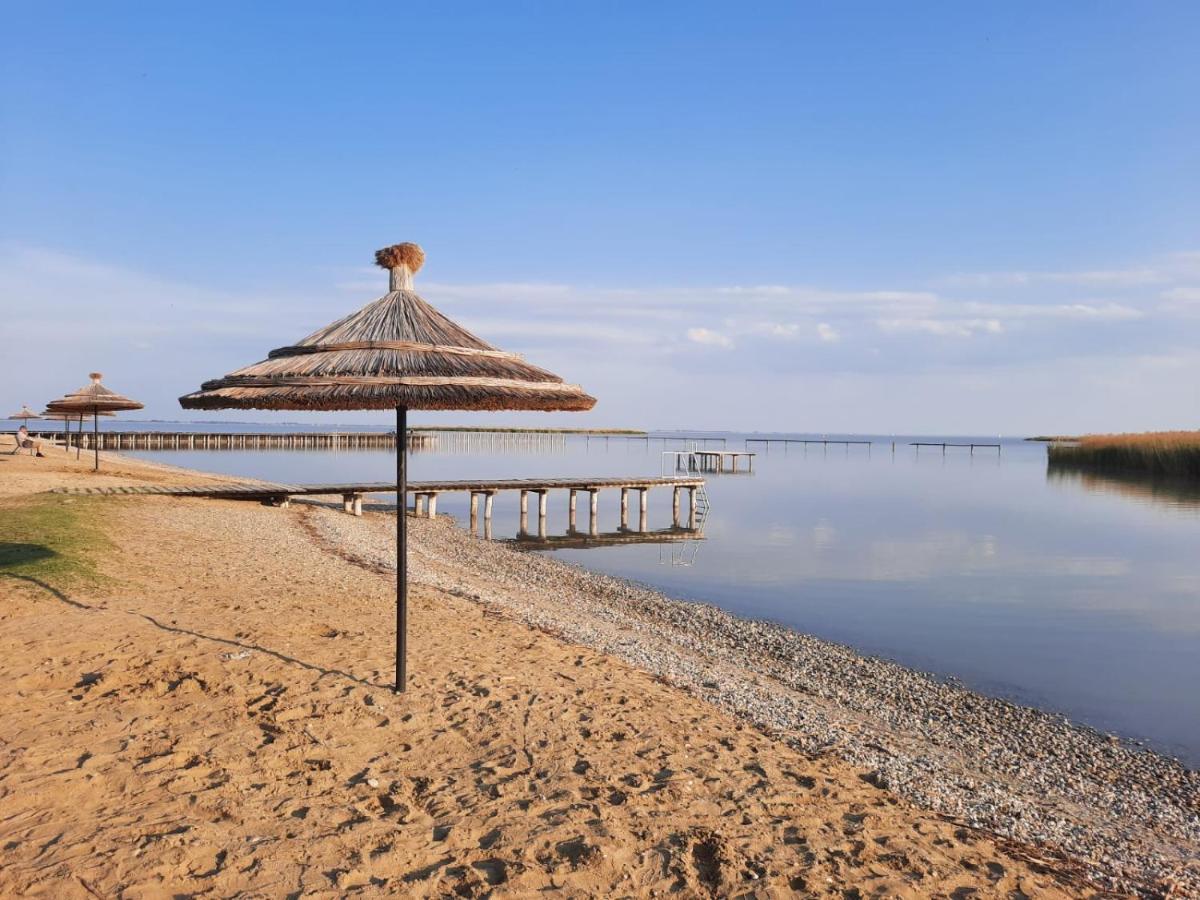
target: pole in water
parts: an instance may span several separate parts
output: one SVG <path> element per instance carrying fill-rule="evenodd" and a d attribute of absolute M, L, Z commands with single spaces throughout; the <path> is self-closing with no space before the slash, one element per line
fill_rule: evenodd
<path fill-rule="evenodd" d="M 404 692 L 406 688 L 407 572 L 407 535 L 406 510 L 407 482 L 406 463 L 407 443 L 406 408 L 398 405 L 396 413 L 397 491 L 397 522 L 396 545 L 397 554 L 396 577 L 396 631 L 395 692 Z"/>

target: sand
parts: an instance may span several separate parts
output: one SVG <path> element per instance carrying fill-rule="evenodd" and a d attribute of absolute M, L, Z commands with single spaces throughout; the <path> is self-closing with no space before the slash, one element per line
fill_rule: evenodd
<path fill-rule="evenodd" d="M 86 502 L 110 541 L 94 554 L 100 578 L 29 579 L 0 573 L 0 848 L 0 895 L 56 897 L 267 896 L 527 896 L 553 890 L 562 896 L 1076 897 L 1097 895 L 1070 863 L 941 818 L 871 783 L 868 773 L 832 756 L 803 753 L 704 701 L 617 659 L 563 640 L 498 613 L 497 606 L 426 586 L 412 591 L 409 692 L 389 691 L 393 643 L 393 579 L 331 551 L 313 521 L 342 513 L 301 504 L 283 510 L 232 501 L 128 497 Z M 196 475 L 106 455 L 100 476 L 58 450 L 43 459 L 0 456 L 0 516 L 50 486 L 197 480 Z"/>

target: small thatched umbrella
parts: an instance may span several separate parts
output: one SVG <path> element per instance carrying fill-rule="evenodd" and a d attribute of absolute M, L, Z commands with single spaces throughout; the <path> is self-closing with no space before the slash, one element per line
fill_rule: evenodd
<path fill-rule="evenodd" d="M 98 416 L 102 413 L 143 409 L 143 404 L 125 397 L 101 385 L 102 373 L 93 372 L 89 375 L 91 383 L 59 400 L 47 404 L 47 410 L 59 413 L 74 413 L 82 415 L 90 414 L 93 418 L 94 426 L 95 471 L 99 470 Z"/>
<path fill-rule="evenodd" d="M 20 411 L 7 417 L 10 420 L 23 420 L 27 426 L 27 420 L 44 418 L 32 410 L 27 405 L 22 404 Z"/>
<path fill-rule="evenodd" d="M 64 422 L 64 435 L 65 449 L 69 453 L 70 424 L 77 421 L 79 434 L 81 432 L 84 413 L 59 413 L 46 408 L 40 416 L 44 419 Z M 98 412 L 97 415 L 101 417 L 115 417 L 115 412 Z M 77 460 L 80 454 L 80 447 L 77 445 Z"/>
<path fill-rule="evenodd" d="M 406 553 L 407 451 L 407 411 L 411 409 L 436 410 L 589 410 L 596 402 L 579 387 L 524 361 L 520 356 L 498 350 L 451 321 L 413 292 L 413 277 L 425 260 L 420 246 L 404 242 L 376 252 L 376 263 L 390 271 L 390 291 L 376 301 L 295 343 L 269 352 L 267 359 L 202 385 L 202 390 L 179 398 L 182 406 L 189 409 L 351 410 L 394 409 L 396 414 L 397 454 L 397 561 L 396 692 L 406 687 L 407 565 Z"/>

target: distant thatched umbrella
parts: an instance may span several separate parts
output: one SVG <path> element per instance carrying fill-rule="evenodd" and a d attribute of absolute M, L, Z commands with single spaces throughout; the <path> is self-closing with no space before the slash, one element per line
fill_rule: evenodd
<path fill-rule="evenodd" d="M 397 428 L 397 576 L 396 691 L 404 691 L 406 683 L 407 569 L 406 547 L 407 445 L 407 410 L 412 409 L 437 410 L 589 410 L 596 402 L 580 388 L 524 361 L 520 356 L 498 350 L 451 321 L 413 292 L 413 277 L 425 260 L 420 246 L 404 242 L 377 252 L 376 263 L 390 271 L 390 291 L 378 300 L 295 343 L 269 352 L 267 359 L 202 385 L 202 390 L 179 398 L 182 406 L 189 409 L 351 410 L 395 408 Z"/>
<path fill-rule="evenodd" d="M 26 425 L 29 420 L 42 418 L 42 416 L 32 410 L 26 405 L 22 404 L 20 411 L 14 414 L 9 415 L 7 418 L 11 420 L 23 420 Z"/>
<path fill-rule="evenodd" d="M 125 397 L 101 385 L 102 373 L 93 372 L 89 375 L 91 383 L 59 400 L 47 404 L 47 409 L 53 412 L 64 413 L 90 414 L 94 419 L 95 471 L 99 470 L 98 418 L 100 413 L 143 409 L 143 404 Z"/>
<path fill-rule="evenodd" d="M 69 454 L 69 446 L 70 426 L 72 422 L 78 422 L 78 430 L 81 434 L 84 413 L 60 413 L 46 408 L 40 417 L 47 420 L 64 421 L 64 435 L 65 449 Z M 97 415 L 101 417 L 115 417 L 115 412 L 98 412 Z M 80 447 L 77 445 L 77 460 L 80 454 Z"/>

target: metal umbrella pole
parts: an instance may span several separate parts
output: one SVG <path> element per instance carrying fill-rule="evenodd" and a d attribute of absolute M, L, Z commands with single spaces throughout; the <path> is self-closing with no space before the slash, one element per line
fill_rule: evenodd
<path fill-rule="evenodd" d="M 406 468 L 407 442 L 406 408 L 399 405 L 396 409 L 397 495 L 397 515 L 396 548 L 397 554 L 396 577 L 396 631 L 395 692 L 404 692 L 406 688 L 407 601 L 407 525 L 406 518 L 407 476 Z"/>

